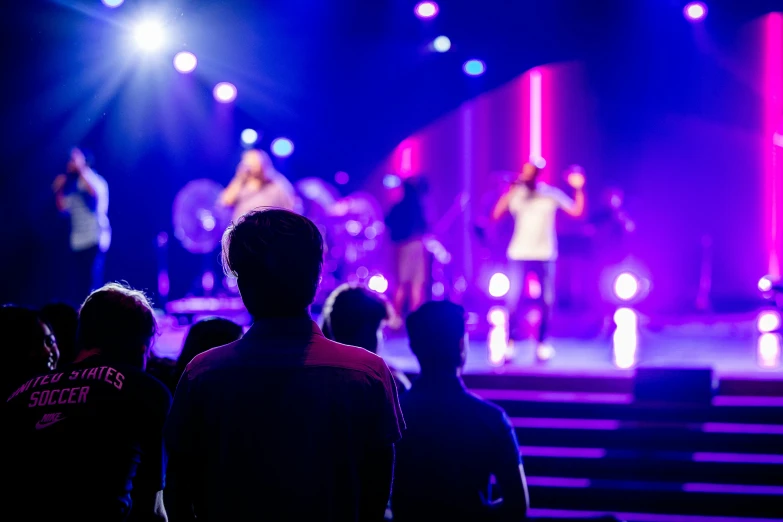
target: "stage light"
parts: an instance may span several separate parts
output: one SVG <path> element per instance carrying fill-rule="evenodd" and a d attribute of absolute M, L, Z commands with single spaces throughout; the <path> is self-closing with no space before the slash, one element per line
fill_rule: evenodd
<path fill-rule="evenodd" d="M 614 282 L 614 293 L 617 298 L 623 301 L 627 301 L 631 300 L 638 295 L 639 289 L 639 281 L 636 276 L 628 272 L 623 272 L 617 276 Z"/>
<path fill-rule="evenodd" d="M 334 178 L 336 183 L 340 185 L 344 185 L 348 183 L 350 179 L 349 175 L 346 172 L 340 171 L 335 174 Z"/>
<path fill-rule="evenodd" d="M 703 20 L 707 14 L 707 8 L 705 4 L 701 2 L 691 2 L 685 6 L 684 11 L 685 16 L 689 21 L 696 22 Z"/>
<path fill-rule="evenodd" d="M 369 275 L 369 270 L 364 266 L 360 266 L 356 271 L 356 276 L 361 280 L 366 279 Z"/>
<path fill-rule="evenodd" d="M 435 2 L 429 1 L 424 1 L 419 3 L 415 6 L 414 11 L 417 17 L 421 19 L 430 19 L 436 16 L 439 10 L 438 6 Z"/>
<path fill-rule="evenodd" d="M 257 142 L 258 138 L 258 133 L 256 130 L 248 128 L 243 130 L 241 134 L 241 142 L 246 146 L 252 146 Z"/>
<path fill-rule="evenodd" d="M 535 165 L 538 169 L 542 169 L 546 167 L 546 160 L 542 157 L 538 156 L 540 157 L 530 157 L 530 162 Z"/>
<path fill-rule="evenodd" d="M 503 327 L 507 326 L 508 322 L 508 312 L 504 307 L 500 306 L 493 306 L 488 312 L 487 316 L 487 320 L 491 326 L 498 327 Z"/>
<path fill-rule="evenodd" d="M 781 353 L 781 342 L 780 335 L 773 333 L 765 333 L 760 336 L 758 340 L 757 351 L 757 357 L 758 363 L 762 368 L 771 369 L 776 368 L 780 365 Z"/>
<path fill-rule="evenodd" d="M 123 4 L 124 0 L 102 0 L 102 3 L 106 6 L 110 8 L 114 8 L 118 7 Z"/>
<path fill-rule="evenodd" d="M 368 282 L 368 288 L 376 292 L 381 293 L 385 293 L 388 289 L 389 284 L 385 277 L 380 274 L 376 274 L 371 277 Z"/>
<path fill-rule="evenodd" d="M 280 158 L 285 158 L 291 155 L 294 150 L 294 146 L 292 141 L 287 138 L 282 137 L 274 139 L 271 145 L 271 153 Z"/>
<path fill-rule="evenodd" d="M 228 82 L 220 82 L 214 87 L 213 91 L 213 95 L 215 99 L 219 102 L 224 103 L 229 103 L 235 100 L 237 96 L 237 91 L 236 87 L 232 84 Z"/>
<path fill-rule="evenodd" d="M 394 174 L 387 174 L 383 179 L 383 184 L 387 189 L 391 189 L 399 187 L 401 185 L 402 181 L 400 177 Z"/>
<path fill-rule="evenodd" d="M 158 50 L 165 44 L 165 31 L 162 23 L 156 20 L 146 20 L 141 22 L 134 28 L 133 33 L 134 39 L 138 47 L 144 51 L 151 52 Z"/>
<path fill-rule="evenodd" d="M 184 74 L 189 73 L 195 70 L 197 64 L 197 60 L 196 56 L 192 53 L 185 51 L 183 51 L 176 54 L 173 61 L 174 66 L 177 71 Z"/>
<path fill-rule="evenodd" d="M 485 63 L 480 60 L 476 59 L 472 59 L 465 62 L 463 66 L 463 70 L 467 75 L 472 76 L 478 76 L 484 73 L 486 69 Z"/>
<path fill-rule="evenodd" d="M 774 332 L 780 329 L 781 325 L 781 318 L 779 312 L 772 310 L 765 310 L 760 313 L 757 319 L 757 327 L 759 332 L 763 334 Z"/>
<path fill-rule="evenodd" d="M 490 295 L 495 298 L 500 298 L 506 295 L 510 288 L 510 282 L 507 276 L 502 273 L 495 273 L 490 278 L 488 290 Z"/>
<path fill-rule="evenodd" d="M 432 286 L 432 293 L 434 297 L 443 297 L 445 293 L 445 285 L 441 282 L 435 282 Z"/>
<path fill-rule="evenodd" d="M 358 236 L 362 229 L 362 225 L 359 221 L 355 220 L 348 220 L 345 224 L 346 231 L 352 236 Z"/>
<path fill-rule="evenodd" d="M 508 330 L 504 327 L 492 327 L 489 332 L 488 338 L 489 363 L 494 366 L 499 366 L 504 363 L 509 352 Z"/>
<path fill-rule="evenodd" d="M 431 45 L 432 49 L 440 53 L 444 53 L 450 50 L 451 46 L 451 42 L 449 38 L 445 36 L 437 36 L 433 41 Z"/>
<path fill-rule="evenodd" d="M 614 363 L 618 368 L 627 369 L 633 367 L 636 362 L 636 357 L 638 345 L 638 316 L 636 312 L 629 308 L 619 308 L 615 312 L 613 317 L 616 327 L 612 337 L 613 345 L 613 357 Z"/>
<path fill-rule="evenodd" d="M 772 288 L 773 283 L 771 276 L 765 276 L 760 279 L 758 283 L 758 287 L 759 291 L 764 292 L 769 292 Z"/>

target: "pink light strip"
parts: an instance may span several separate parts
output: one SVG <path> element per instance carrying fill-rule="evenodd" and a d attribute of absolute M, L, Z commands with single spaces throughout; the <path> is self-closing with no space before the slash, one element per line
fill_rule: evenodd
<path fill-rule="evenodd" d="M 768 273 L 776 277 L 781 276 L 781 260 L 783 245 L 780 229 L 783 225 L 780 221 L 783 180 L 783 154 L 775 149 L 774 137 L 783 118 L 783 13 L 769 13 L 764 22 L 765 29 L 764 50 L 764 65 L 763 80 L 764 94 L 763 119 L 764 123 L 763 136 L 764 166 L 764 204 L 766 236 L 768 260 Z"/>
<path fill-rule="evenodd" d="M 542 77 L 542 73 L 537 69 L 532 69 L 529 74 L 530 80 L 530 155 L 532 159 L 542 158 Z"/>

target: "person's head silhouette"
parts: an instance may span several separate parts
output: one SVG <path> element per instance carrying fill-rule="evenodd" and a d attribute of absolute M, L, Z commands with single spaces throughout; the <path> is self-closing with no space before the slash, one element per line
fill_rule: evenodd
<path fill-rule="evenodd" d="M 465 363 L 465 310 L 460 306 L 448 301 L 432 301 L 424 304 L 417 310 L 408 316 L 406 323 L 411 348 L 420 365 L 422 376 L 433 375 L 456 375 Z"/>
<path fill-rule="evenodd" d="M 315 297 L 321 274 L 323 259 L 323 238 L 315 224 L 307 218 L 283 209 L 270 208 L 252 211 L 244 215 L 227 229 L 223 237 L 222 251 L 223 263 L 227 274 L 237 278 L 237 284 L 245 306 L 254 319 L 274 317 L 292 317 L 304 315 Z"/>
<path fill-rule="evenodd" d="M 323 332 L 326 337 L 341 343 L 361 347 L 376 354 L 378 346 L 378 333 L 383 321 L 389 318 L 387 303 L 379 294 L 364 287 L 345 284 L 335 289 L 326 300 L 323 312 Z"/>

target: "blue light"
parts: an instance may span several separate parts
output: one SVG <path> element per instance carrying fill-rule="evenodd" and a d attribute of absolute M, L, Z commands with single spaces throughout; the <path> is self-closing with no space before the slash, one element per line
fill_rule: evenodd
<path fill-rule="evenodd" d="M 449 38 L 445 36 L 439 36 L 433 40 L 432 44 L 432 48 L 436 51 L 442 53 L 449 51 L 451 47 L 451 42 Z"/>
<path fill-rule="evenodd" d="M 125 1 L 123 0 L 102 0 L 103 4 L 107 6 L 107 7 L 114 8 L 118 7 Z"/>
<path fill-rule="evenodd" d="M 387 189 L 391 189 L 399 187 L 402 183 L 400 177 L 394 174 L 387 174 L 383 179 L 383 184 Z"/>
<path fill-rule="evenodd" d="M 480 60 L 472 59 L 465 62 L 463 66 L 463 71 L 468 75 L 472 76 L 476 76 L 480 75 L 484 73 L 486 68 L 485 64 Z"/>
<path fill-rule="evenodd" d="M 271 150 L 274 155 L 278 157 L 283 158 L 290 156 L 293 152 L 294 148 L 292 141 L 286 138 L 276 138 L 271 145 Z"/>
<path fill-rule="evenodd" d="M 258 133 L 253 129 L 248 128 L 242 131 L 241 136 L 241 140 L 243 144 L 247 146 L 251 146 L 257 142 L 258 138 Z"/>

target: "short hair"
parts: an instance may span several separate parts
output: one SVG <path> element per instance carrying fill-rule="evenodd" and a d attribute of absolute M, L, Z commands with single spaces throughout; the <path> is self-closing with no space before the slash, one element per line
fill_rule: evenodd
<path fill-rule="evenodd" d="M 79 323 L 77 335 L 77 343 L 81 350 L 99 349 L 102 354 L 119 362 L 129 364 L 137 364 L 142 353 L 139 349 L 143 346 L 150 347 L 157 332 L 157 325 L 153 310 L 149 300 L 143 292 L 118 283 L 109 283 L 91 293 L 84 302 L 79 313 Z"/>
<path fill-rule="evenodd" d="M 336 288 L 330 295 L 325 302 L 322 314 L 322 328 L 325 336 L 340 343 L 361 347 L 373 352 L 377 352 L 377 333 L 383 321 L 389 318 L 388 303 L 381 295 L 363 286 L 346 283 Z"/>
<path fill-rule="evenodd" d="M 407 317 L 406 326 L 412 351 L 419 361 L 422 371 L 442 369 L 456 369 L 463 365 L 461 340 L 465 337 L 465 311 L 463 307 L 449 301 L 431 301 L 426 303 Z"/>
<path fill-rule="evenodd" d="M 245 306 L 253 317 L 286 317 L 305 312 L 314 300 L 320 280 L 323 261 L 324 246 L 322 236 L 316 225 L 305 217 L 284 209 L 268 208 L 249 212 L 241 217 L 224 232 L 222 243 L 222 259 L 226 275 L 235 277 Z"/>
<path fill-rule="evenodd" d="M 241 338 L 243 334 L 242 326 L 228 319 L 216 317 L 199 320 L 191 326 L 185 339 L 182 350 L 177 360 L 176 368 L 179 375 L 183 372 L 188 363 L 196 356 L 210 349 L 231 343 Z"/>
<path fill-rule="evenodd" d="M 78 325 L 78 312 L 72 305 L 65 303 L 51 303 L 46 305 L 42 308 L 40 313 L 49 325 L 54 333 L 60 354 L 59 365 L 69 364 L 76 358 L 76 340 Z"/>

